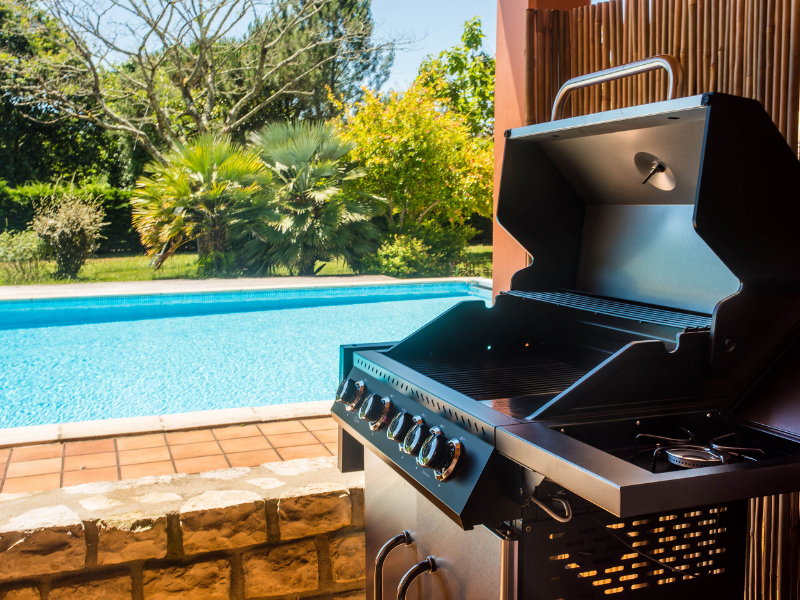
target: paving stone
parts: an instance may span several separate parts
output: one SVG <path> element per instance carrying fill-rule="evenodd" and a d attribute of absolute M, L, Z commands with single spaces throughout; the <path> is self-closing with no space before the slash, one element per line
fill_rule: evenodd
<path fill-rule="evenodd" d="M 289 491 L 290 496 L 281 498 L 278 505 L 278 515 L 281 540 L 285 540 L 306 537 L 337 530 L 351 525 L 352 515 L 352 504 L 350 496 L 347 490 L 335 490 L 315 492 L 319 490 L 325 490 L 325 486 L 310 486 L 305 489 Z"/>
<path fill-rule="evenodd" d="M 139 512 L 134 512 L 97 521 L 98 533 L 98 556 L 97 561 L 99 565 L 117 564 L 131 561 L 165 557 L 167 553 L 167 521 L 165 516 L 157 517 L 151 517 Z"/>
<path fill-rule="evenodd" d="M 330 554 L 334 581 L 338 583 L 349 582 L 364 579 L 366 575 L 365 570 L 365 538 L 363 533 L 349 536 L 332 541 L 330 545 Z"/>
<path fill-rule="evenodd" d="M 311 540 L 304 542 L 284 545 L 245 555 L 243 564 L 245 576 L 245 597 L 249 598 L 299 593 L 316 590 L 319 586 L 318 561 L 315 542 Z"/>
<path fill-rule="evenodd" d="M 12 519 L 0 527 L 0 580 L 18 579 L 46 574 L 71 571 L 83 568 L 85 560 L 85 534 L 83 525 L 77 515 L 65 506 L 54 506 L 29 511 Z"/>
<path fill-rule="evenodd" d="M 180 517 L 184 551 L 187 555 L 226 549 L 238 548 L 265 543 L 267 539 L 267 526 L 265 509 L 263 500 L 254 492 L 241 490 L 228 490 L 224 491 L 209 491 L 189 499 L 181 509 Z"/>
<path fill-rule="evenodd" d="M 52 588 L 49 593 L 49 600 L 130 600 L 132 593 L 132 583 L 129 575 L 110 579 L 76 583 L 65 586 Z"/>
<path fill-rule="evenodd" d="M 187 567 L 176 567 L 153 570 L 144 570 L 144 600 L 196 600 L 200 598 L 204 600 L 228 600 L 230 592 L 230 569 L 227 561 L 216 561 L 195 564 Z"/>

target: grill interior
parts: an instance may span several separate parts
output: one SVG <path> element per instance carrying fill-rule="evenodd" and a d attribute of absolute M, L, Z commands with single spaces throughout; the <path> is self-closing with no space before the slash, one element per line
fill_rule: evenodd
<path fill-rule="evenodd" d="M 542 404 L 567 389 L 606 358 L 605 354 L 579 347 L 560 347 L 555 344 L 541 344 L 521 348 L 493 350 L 490 346 L 483 352 L 479 352 L 439 356 L 433 355 L 401 361 L 420 373 L 476 400 L 482 401 L 534 396 L 530 404 Z"/>
<path fill-rule="evenodd" d="M 537 563 L 543 571 L 536 574 L 540 583 L 538 600 L 579 600 L 610 596 L 650 599 L 663 592 L 668 597 L 679 598 L 684 583 L 695 585 L 703 579 L 725 597 L 726 574 L 730 570 L 736 571 L 739 558 L 736 549 L 741 546 L 741 529 L 744 519 L 739 504 L 716 505 L 636 517 L 620 521 L 611 521 L 605 528 L 589 515 L 575 515 L 567 525 L 548 520 L 535 523 L 537 547 L 532 549 L 538 558 Z M 635 550 L 624 546 L 614 535 L 622 539 Z M 636 550 L 654 559 L 657 563 L 642 556 Z"/>

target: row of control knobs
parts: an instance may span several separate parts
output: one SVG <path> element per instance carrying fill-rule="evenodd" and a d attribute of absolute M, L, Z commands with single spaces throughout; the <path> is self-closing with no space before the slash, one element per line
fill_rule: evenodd
<path fill-rule="evenodd" d="M 347 411 L 358 411 L 359 418 L 369 422 L 370 429 L 376 431 L 388 423 L 387 435 L 389 439 L 400 443 L 400 450 L 407 454 L 416 456 L 417 463 L 423 467 L 433 469 L 438 480 L 445 481 L 451 477 L 460 459 L 464 453 L 463 445 L 456 439 L 447 440 L 440 429 L 436 427 L 428 427 L 421 416 L 413 416 L 404 410 L 390 417 L 392 407 L 391 400 L 376 394 L 367 395 L 365 382 L 346 379 L 340 383 L 336 396 L 336 401 L 345 404 Z"/>

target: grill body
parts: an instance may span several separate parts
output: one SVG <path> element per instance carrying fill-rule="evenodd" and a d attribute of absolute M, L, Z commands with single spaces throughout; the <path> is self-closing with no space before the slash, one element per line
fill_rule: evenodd
<path fill-rule="evenodd" d="M 532 255 L 532 264 L 514 275 L 511 286 L 488 308 L 480 301 L 459 304 L 399 343 L 343 348 L 341 375 L 382 400 L 389 414 L 431 429 L 433 442 L 406 455 L 380 422 L 368 423 L 340 401 L 331 410 L 340 427 L 340 465 L 358 465 L 366 451 L 368 570 L 384 536 L 410 530 L 415 544 L 395 553 L 389 579 L 433 552 L 442 568 L 423 575 L 409 588 L 419 598 L 547 600 L 605 597 L 676 598 L 741 597 L 743 585 L 747 498 L 800 490 L 800 238 L 793 229 L 800 220 L 800 203 L 789 183 L 800 179 L 800 164 L 758 102 L 717 93 L 527 127 L 507 132 L 497 213 L 498 222 Z M 725 463 L 686 469 L 668 461 L 657 439 L 701 447 L 721 438 L 757 451 L 726 453 Z M 449 449 L 447 473 L 426 468 L 419 455 L 438 441 Z M 650 185 L 641 181 L 655 161 L 664 167 Z M 380 481 L 381 494 L 370 495 L 370 481 Z M 478 580 L 491 582 L 491 592 L 478 586 Z M 494 534 L 505 531 L 514 544 Z M 491 574 L 472 566 L 485 563 Z"/>

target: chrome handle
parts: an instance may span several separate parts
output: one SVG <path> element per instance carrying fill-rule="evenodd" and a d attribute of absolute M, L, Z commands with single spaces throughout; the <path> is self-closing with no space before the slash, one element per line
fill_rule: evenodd
<path fill-rule="evenodd" d="M 564 101 L 572 91 L 593 85 L 608 82 L 613 80 L 648 72 L 663 68 L 667 71 L 668 81 L 668 100 L 674 99 L 682 93 L 684 76 L 681 64 L 676 58 L 670 55 L 662 54 L 631 63 L 591 73 L 573 78 L 564 83 L 557 93 L 553 106 L 551 121 L 563 118 Z"/>
<path fill-rule="evenodd" d="M 374 579 L 373 583 L 374 591 L 374 600 L 382 600 L 383 583 L 382 576 L 383 565 L 390 552 L 395 548 L 401 545 L 411 545 L 412 541 L 409 531 L 403 531 L 402 533 L 389 540 L 380 550 L 376 556 L 374 568 Z"/>
<path fill-rule="evenodd" d="M 426 572 L 435 573 L 437 570 L 436 562 L 433 556 L 428 556 L 425 560 L 412 567 L 403 577 L 399 585 L 397 595 L 397 600 L 406 600 L 406 595 L 411 585 L 415 579 Z"/>

